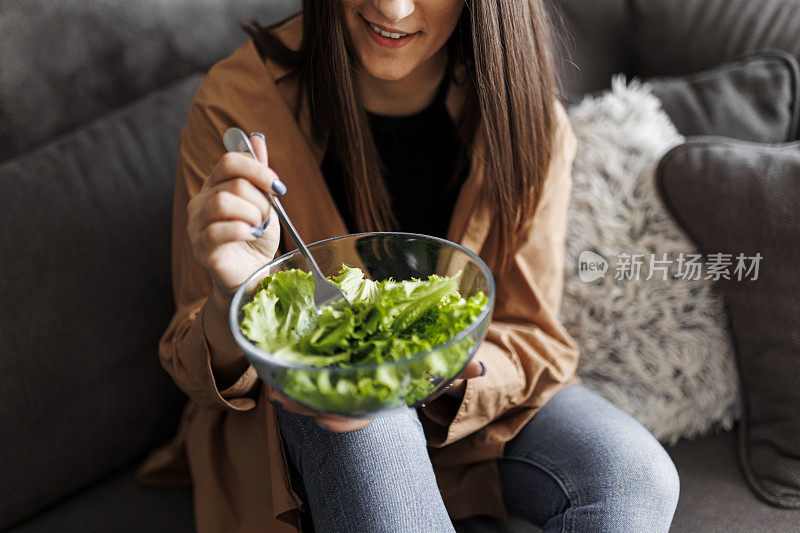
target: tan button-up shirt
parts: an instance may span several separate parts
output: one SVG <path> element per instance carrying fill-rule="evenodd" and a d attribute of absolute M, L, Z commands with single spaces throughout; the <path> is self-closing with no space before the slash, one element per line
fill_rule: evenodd
<path fill-rule="evenodd" d="M 220 391 L 212 371 L 210 348 L 203 329 L 203 313 L 213 280 L 194 258 L 187 234 L 187 203 L 198 191 L 225 150 L 221 138 L 228 127 L 266 133 L 270 164 L 289 188 L 282 202 L 307 243 L 349 232 L 319 169 L 326 148 L 313 141 L 307 104 L 299 101 L 296 79 L 283 66 L 261 57 L 250 39 L 211 68 L 195 94 L 179 140 L 179 158 L 174 193 L 172 240 L 172 274 L 176 311 L 158 346 L 161 363 L 189 398 L 174 440 L 153 452 L 137 471 L 137 479 L 147 485 L 193 485 L 196 526 L 199 532 L 291 532 L 300 530 L 300 513 L 308 510 L 291 486 L 288 464 L 273 405 L 266 401 L 267 386 L 259 380 L 252 366 L 231 386 Z M 577 143 L 562 106 L 558 103 L 555 148 L 540 202 L 527 235 L 501 272 L 497 269 L 498 225 L 480 191 L 483 176 L 481 135 L 477 137 L 470 172 L 460 191 L 447 236 L 482 256 L 494 273 L 496 284 L 496 308 L 485 340 L 475 356 L 487 364 L 487 375 L 468 381 L 462 400 L 444 394 L 418 411 L 427 438 L 429 454 L 446 507 L 454 521 L 480 514 L 506 518 L 496 463 L 506 445 L 548 399 L 567 384 L 575 382 L 579 350 L 558 319 L 563 287 L 565 225 L 571 185 L 571 166 Z M 302 35 L 299 15 L 281 26 L 277 35 L 291 47 L 298 48 Z M 280 253 L 295 248 L 284 231 Z"/>

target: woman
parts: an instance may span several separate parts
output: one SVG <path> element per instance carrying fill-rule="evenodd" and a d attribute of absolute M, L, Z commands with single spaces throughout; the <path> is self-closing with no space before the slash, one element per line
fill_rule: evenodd
<path fill-rule="evenodd" d="M 318 0 L 305 2 L 302 14 L 272 29 L 250 26 L 251 39 L 211 69 L 195 95 L 181 137 L 173 216 L 173 279 L 177 310 L 160 344 L 161 363 L 190 398 L 174 441 L 149 457 L 138 477 L 151 485 L 192 481 L 199 531 L 298 531 L 314 526 L 317 531 L 453 531 L 452 521 L 479 514 L 501 517 L 513 513 L 549 531 L 667 531 L 677 502 L 678 480 L 673 464 L 660 444 L 636 421 L 583 386 L 575 375 L 579 350 L 557 318 L 561 299 L 565 224 L 576 141 L 556 94 L 546 15 L 540 0 Z M 441 235 L 478 252 L 494 272 L 497 288 L 496 308 L 487 336 L 454 388 L 426 406 L 384 419 L 358 420 L 312 413 L 261 383 L 232 340 L 225 317 L 233 292 L 254 270 L 293 246 L 270 213 L 263 191 L 279 195 L 302 236 L 309 242 L 350 232 L 395 229 Z M 231 125 L 250 131 L 258 162 L 242 154 L 225 154 L 221 135 Z"/>

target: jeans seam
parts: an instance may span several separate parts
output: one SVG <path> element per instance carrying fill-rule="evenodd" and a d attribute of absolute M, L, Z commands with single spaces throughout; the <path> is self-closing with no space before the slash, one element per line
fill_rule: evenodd
<path fill-rule="evenodd" d="M 572 533 L 574 530 L 574 526 L 573 522 L 574 516 L 574 507 L 570 506 L 564 513 L 562 521 L 562 527 L 561 529 L 562 533 Z"/>
<path fill-rule="evenodd" d="M 541 457 L 529 454 L 520 454 L 518 455 L 506 455 L 501 459 L 510 459 L 522 462 L 527 463 L 540 469 L 549 475 L 557 482 L 564 492 L 569 502 L 569 506 L 563 515 L 562 526 L 562 532 L 572 531 L 571 523 L 572 511 L 576 505 L 581 505 L 580 498 L 578 493 L 565 475 L 560 470 L 547 460 Z M 570 527 L 567 528 L 568 521 L 570 521 Z"/>

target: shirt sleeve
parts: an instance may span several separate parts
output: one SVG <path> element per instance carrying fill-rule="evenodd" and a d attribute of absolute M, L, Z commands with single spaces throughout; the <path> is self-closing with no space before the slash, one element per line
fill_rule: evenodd
<path fill-rule="evenodd" d="M 193 99 L 178 142 L 178 159 L 174 190 L 172 228 L 172 281 L 176 310 L 159 343 L 159 356 L 161 364 L 182 391 L 199 404 L 205 406 L 216 406 L 233 410 L 249 410 L 256 406 L 254 399 L 249 396 L 260 381 L 252 364 L 232 385 L 222 390 L 218 388 L 211 364 L 212 352 L 204 330 L 203 319 L 213 281 L 205 269 L 195 260 L 187 232 L 187 204 L 200 190 L 203 183 L 225 151 L 220 130 L 224 120 L 215 116 L 200 100 L 203 87 L 202 83 Z"/>
<path fill-rule="evenodd" d="M 562 105 L 558 103 L 556 112 L 557 120 L 554 149 L 542 195 L 527 236 L 518 247 L 502 272 L 495 272 L 496 293 L 495 310 L 485 338 L 474 356 L 486 364 L 487 371 L 484 376 L 467 380 L 462 399 L 443 395 L 420 409 L 423 415 L 432 421 L 430 445 L 440 447 L 450 444 L 480 429 L 516 407 L 540 407 L 546 400 L 544 392 L 572 378 L 577 367 L 579 348 L 558 319 L 563 291 L 563 281 L 566 221 L 572 180 L 571 169 L 577 146 L 577 142 Z"/>

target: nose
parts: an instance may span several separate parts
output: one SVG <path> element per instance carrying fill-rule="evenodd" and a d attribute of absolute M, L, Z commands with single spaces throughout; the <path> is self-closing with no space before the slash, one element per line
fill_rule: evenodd
<path fill-rule="evenodd" d="M 375 0 L 374 3 L 376 8 L 388 22 L 397 22 L 407 17 L 413 13 L 414 9 L 414 0 Z"/>

